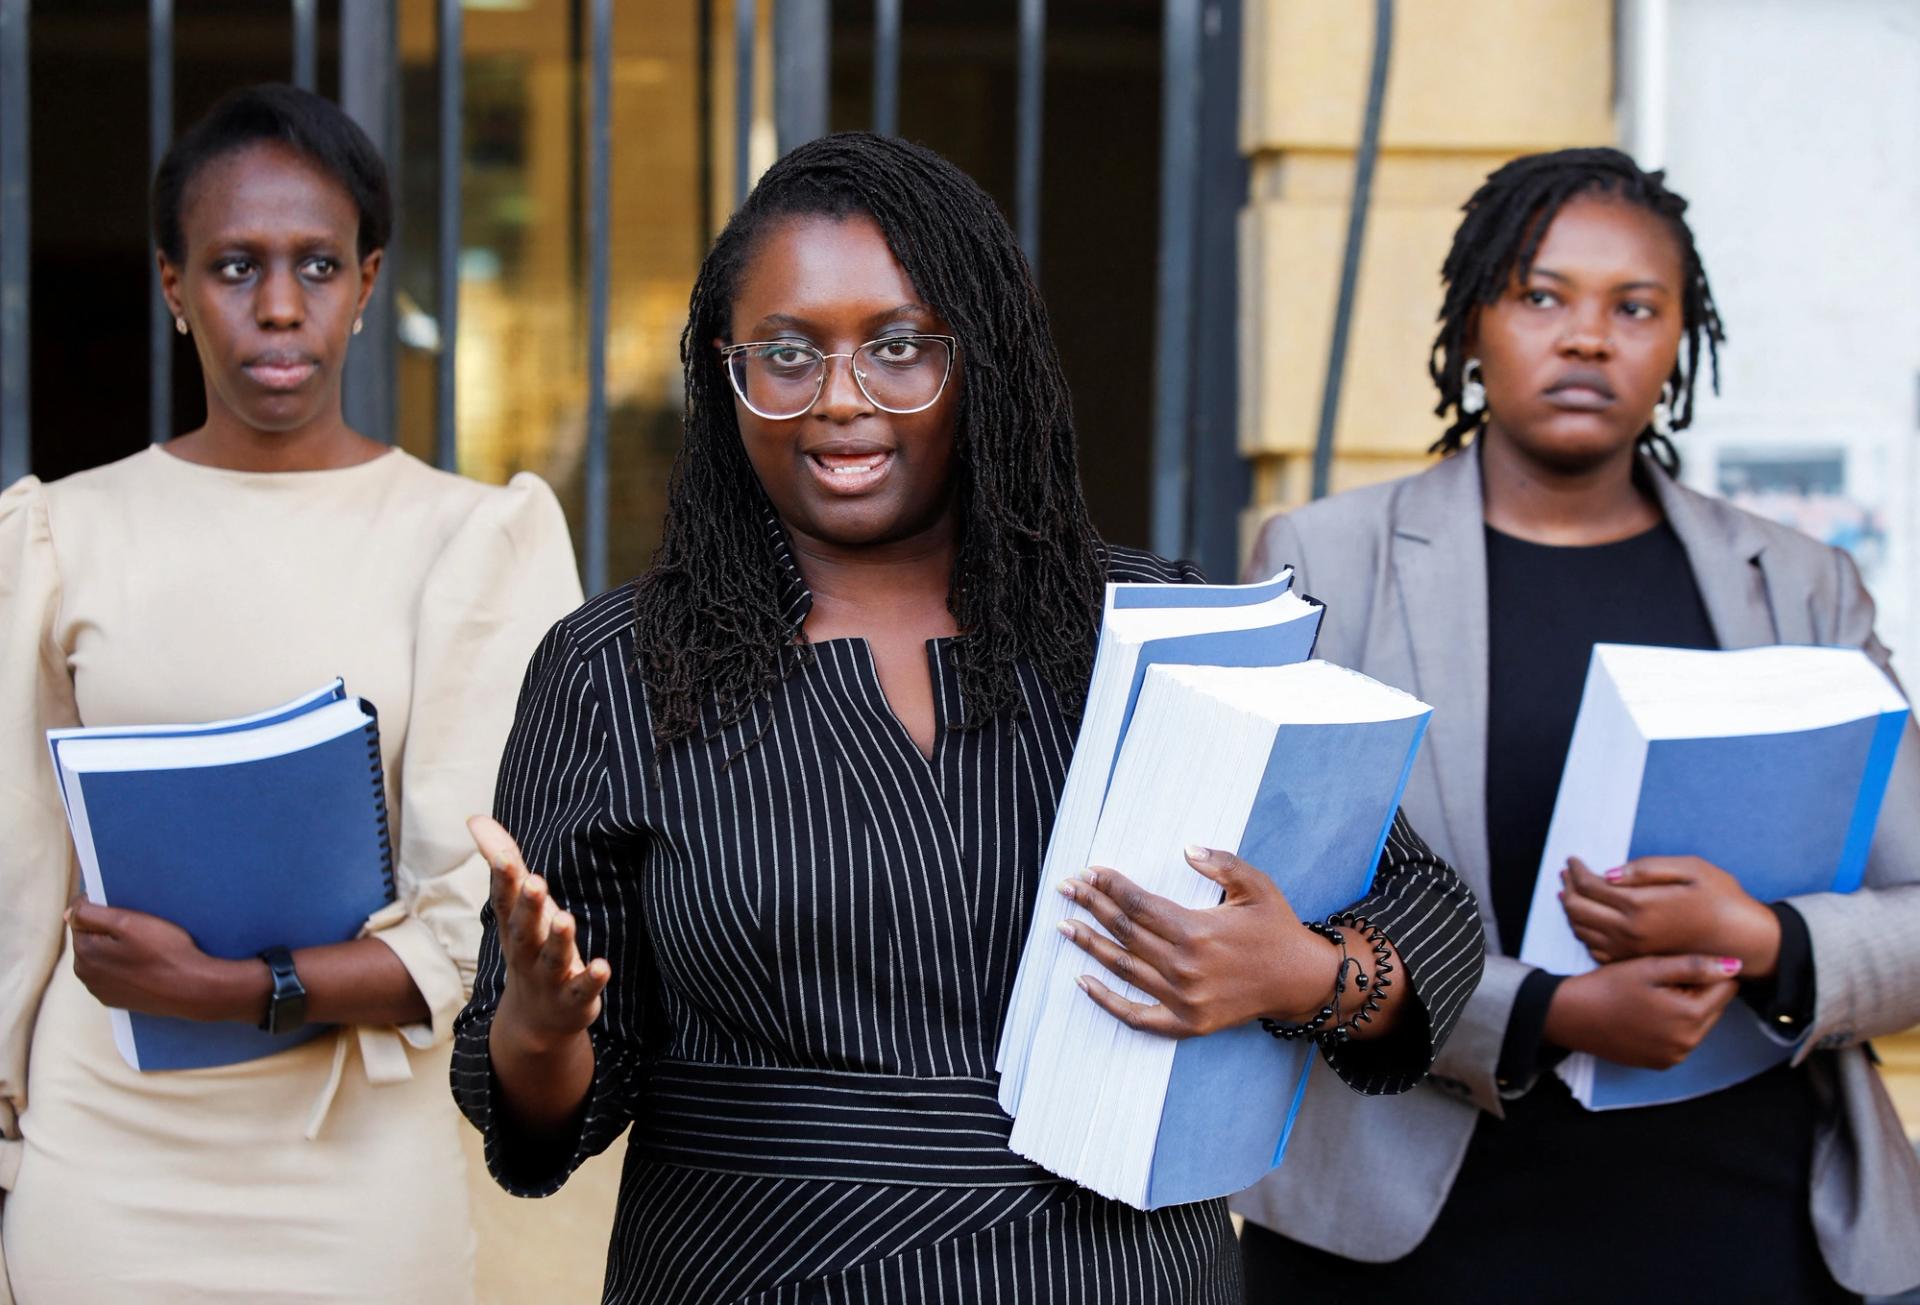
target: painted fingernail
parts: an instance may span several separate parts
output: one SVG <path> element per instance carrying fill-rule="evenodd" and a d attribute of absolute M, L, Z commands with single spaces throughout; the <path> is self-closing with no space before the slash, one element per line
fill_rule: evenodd
<path fill-rule="evenodd" d="M 1057 885 L 1057 891 L 1063 896 L 1069 899 L 1075 898 L 1076 887 L 1072 880 L 1065 880 Z"/>
<path fill-rule="evenodd" d="M 1187 845 L 1184 850 L 1186 858 L 1191 862 L 1206 863 L 1211 861 L 1213 854 L 1211 849 L 1198 845 Z"/>
<path fill-rule="evenodd" d="M 1617 882 L 1624 878 L 1625 872 L 1625 867 L 1616 867 L 1604 871 L 1604 878 L 1610 882 Z"/>
<path fill-rule="evenodd" d="M 1091 994 L 1092 990 L 1088 978 L 1084 975 L 1076 978 L 1076 983 L 1082 992 Z"/>
<path fill-rule="evenodd" d="M 1067 922 L 1062 922 L 1056 926 L 1059 932 L 1064 936 L 1070 939 L 1074 937 L 1074 928 L 1072 924 Z"/>
<path fill-rule="evenodd" d="M 1090 867 L 1083 871 L 1082 877 L 1085 882 L 1097 888 L 1101 884 L 1099 872 L 1094 868 Z"/>
<path fill-rule="evenodd" d="M 1730 976 L 1738 974 L 1743 966 L 1740 959 L 1736 957 L 1721 957 L 1718 962 L 1722 972 Z"/>

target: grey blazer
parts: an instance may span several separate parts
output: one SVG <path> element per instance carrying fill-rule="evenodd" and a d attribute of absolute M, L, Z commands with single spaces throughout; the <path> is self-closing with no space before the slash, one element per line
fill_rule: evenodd
<path fill-rule="evenodd" d="M 1260 533 L 1247 574 L 1264 577 L 1288 562 L 1298 568 L 1298 588 L 1327 603 L 1317 654 L 1412 692 L 1436 709 L 1403 802 L 1411 823 L 1475 890 L 1491 938 L 1484 786 L 1488 692 L 1488 613 L 1479 458 L 1467 452 L 1403 480 L 1338 495 L 1269 521 Z M 1814 1020 L 1795 1055 L 1813 1073 L 1822 1108 L 1812 1163 L 1811 1218 L 1831 1273 L 1853 1292 L 1888 1293 L 1920 1283 L 1920 1171 L 1865 1042 L 1920 1023 L 1920 732 L 1908 723 L 1860 893 L 1794 897 L 1811 935 L 1817 989 Z M 1495 1068 L 1516 991 L 1530 967 L 1490 952 L 1484 978 L 1424 1086 L 1402 1096 L 1379 1098 L 1310 1088 L 1285 1165 L 1232 1203 L 1244 1216 L 1299 1241 L 1360 1261 L 1389 1261 L 1411 1252 L 1430 1230 L 1457 1173 L 1480 1111 L 1501 1115 L 1503 1102 L 1531 1084 L 1498 1085 Z M 1888 654 L 1873 633 L 1873 605 L 1846 553 L 1682 487 L 1649 463 L 1660 503 L 1689 557 L 1715 632 L 1724 648 L 1799 642 L 1858 646 L 1885 668 Z M 1355 1173 L 1387 1180 L 1355 1183 Z"/>

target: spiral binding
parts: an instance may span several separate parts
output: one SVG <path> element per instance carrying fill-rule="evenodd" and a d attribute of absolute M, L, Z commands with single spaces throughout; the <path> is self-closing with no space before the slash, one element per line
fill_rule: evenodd
<path fill-rule="evenodd" d="M 397 899 L 397 888 L 381 751 L 376 707 L 362 697 L 356 700 L 369 718 L 364 728 L 369 758 L 369 769 L 374 796 L 381 861 L 381 870 L 388 903 Z"/>

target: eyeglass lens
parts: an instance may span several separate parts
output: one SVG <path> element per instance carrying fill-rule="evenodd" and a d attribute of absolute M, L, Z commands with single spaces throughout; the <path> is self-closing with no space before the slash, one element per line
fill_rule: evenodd
<path fill-rule="evenodd" d="M 944 340 L 922 337 L 892 337 L 863 344 L 852 357 L 856 383 L 875 406 L 894 413 L 911 413 L 931 405 L 943 390 L 951 365 L 951 350 Z M 737 393 L 755 412 L 773 419 L 796 417 L 812 407 L 825 381 L 824 355 L 812 347 L 789 342 L 773 342 L 737 350 L 729 359 L 730 376 Z"/>

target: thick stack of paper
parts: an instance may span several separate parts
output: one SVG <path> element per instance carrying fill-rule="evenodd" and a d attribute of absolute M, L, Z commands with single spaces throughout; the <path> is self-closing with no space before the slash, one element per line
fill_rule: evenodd
<path fill-rule="evenodd" d="M 249 958 L 274 945 L 296 948 L 352 940 L 368 917 L 394 897 L 393 870 L 375 711 L 336 682 L 256 716 L 196 725 L 70 728 L 48 730 L 48 742 L 90 901 L 145 912 L 181 925 L 210 956 Z M 248 1060 L 286 1049 L 323 1031 L 320 1026 L 275 1035 L 238 1022 L 210 1023 L 113 1010 L 115 1042 L 128 1064 L 140 1070 L 199 1068 Z"/>
<path fill-rule="evenodd" d="M 1182 849 L 1191 844 L 1231 850 L 1275 879 L 1301 917 L 1325 917 L 1365 896 L 1431 709 L 1414 698 L 1350 671 L 1316 661 L 1255 668 L 1159 665 L 1150 669 L 1124 738 L 1086 862 L 1115 868 L 1145 889 L 1193 910 L 1218 905 L 1222 890 L 1185 863 Z M 1133 1000 L 1152 1001 L 1070 945 L 1051 954 L 1039 985 L 1041 1010 L 1022 1070 L 1011 1149 L 1114 1200 L 1149 1209 L 1227 1194 L 1250 1186 L 1278 1162 L 1300 1101 L 1313 1048 L 1275 1039 L 1255 1024 L 1181 1042 L 1130 1030 L 1081 993 L 1075 979 L 1087 972 Z"/>
<path fill-rule="evenodd" d="M 1041 979 L 1049 974 L 1064 941 L 1057 929 L 1070 907 L 1051 887 L 1084 871 L 1119 748 L 1148 668 L 1157 663 L 1265 666 L 1303 661 L 1311 655 L 1323 609 L 1315 600 L 1292 594 L 1293 571 L 1289 568 L 1264 583 L 1236 586 L 1145 584 L 1109 585 L 1086 706 L 1038 884 L 1029 936 L 1016 976 L 995 1065 L 1003 1074 L 999 1098 L 1003 1109 L 1016 1114 L 1030 1045 L 1042 1007 Z"/>
<path fill-rule="evenodd" d="M 1734 874 L 1753 897 L 1769 903 L 1802 893 L 1857 890 L 1909 707 L 1886 675 L 1858 649 L 1782 646 L 1725 652 L 1596 645 L 1545 846 L 1520 959 L 1552 972 L 1573 975 L 1596 968 L 1558 902 L 1559 874 L 1573 855 L 1599 871 L 1642 856 L 1697 855 Z M 1663 1071 L 1623 1067 L 1581 1053 L 1567 1058 L 1558 1070 L 1578 1099 L 1593 1110 L 1656 1104 L 1699 1096 L 1744 1080 L 1790 1057 L 1792 1046 L 1768 1031 L 1751 1009 L 1736 1000 L 1704 1041 L 1681 1065 Z"/>

